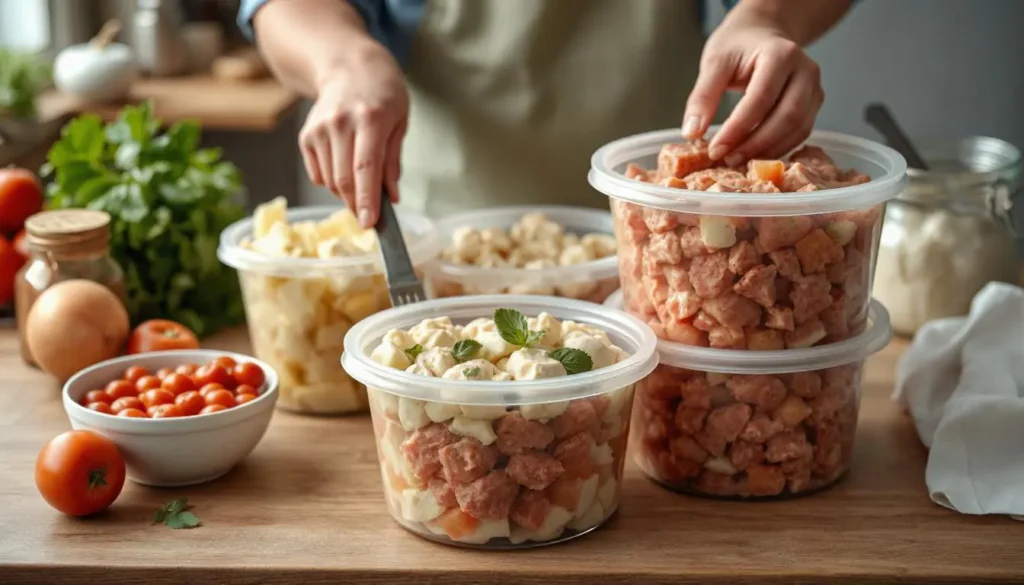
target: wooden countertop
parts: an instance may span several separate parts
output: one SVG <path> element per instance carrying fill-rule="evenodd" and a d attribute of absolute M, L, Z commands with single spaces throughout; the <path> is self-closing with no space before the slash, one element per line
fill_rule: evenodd
<path fill-rule="evenodd" d="M 898 341 L 868 362 L 853 470 L 836 488 L 803 499 L 765 503 L 720 502 L 675 495 L 646 480 L 634 465 L 628 464 L 620 512 L 606 526 L 578 540 L 550 547 L 510 553 L 468 551 L 427 542 L 400 529 L 385 511 L 368 417 L 315 418 L 276 413 L 266 437 L 247 460 L 225 477 L 201 487 L 156 490 L 129 483 L 108 513 L 85 521 L 64 517 L 49 508 L 34 489 L 33 466 L 37 452 L 49 438 L 68 428 L 56 384 L 19 362 L 14 331 L 0 331 L 0 582 L 65 584 L 146 582 L 152 584 L 345 583 L 368 582 L 396 584 L 492 582 L 527 583 L 720 583 L 724 584 L 813 583 L 1007 583 L 1024 581 L 1021 525 L 1005 517 L 965 517 L 930 503 L 923 483 L 926 454 L 908 420 L 889 400 L 896 361 L 905 344 Z M 149 524 L 155 509 L 167 501 L 188 495 L 204 525 L 194 530 L 176 531 Z M 248 351 L 244 331 L 237 330 L 212 339 L 208 346 Z"/>

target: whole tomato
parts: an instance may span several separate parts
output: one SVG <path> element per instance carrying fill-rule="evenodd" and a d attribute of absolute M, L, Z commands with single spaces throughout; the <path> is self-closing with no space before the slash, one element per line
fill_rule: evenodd
<path fill-rule="evenodd" d="M 127 353 L 132 354 L 168 350 L 177 350 L 198 349 L 199 343 L 195 334 L 185 326 L 170 320 L 155 319 L 146 321 L 138 325 L 130 334 L 127 347 Z"/>
<path fill-rule="evenodd" d="M 13 244 L 2 235 L 0 235 L 0 306 L 9 304 L 13 301 L 14 293 L 15 278 L 18 271 L 25 262 L 25 258 L 14 248 Z"/>
<path fill-rule="evenodd" d="M 14 167 L 0 168 L 0 232 L 7 233 L 14 233 L 22 228 L 27 218 L 41 210 L 43 203 L 43 188 L 35 174 L 27 170 Z"/>
<path fill-rule="evenodd" d="M 125 462 L 113 441 L 94 432 L 83 430 L 74 430 L 62 433 L 46 444 L 37 457 L 35 468 L 35 479 L 38 490 L 48 504 L 62 513 L 73 516 L 87 516 L 106 509 L 120 495 L 125 479 Z"/>

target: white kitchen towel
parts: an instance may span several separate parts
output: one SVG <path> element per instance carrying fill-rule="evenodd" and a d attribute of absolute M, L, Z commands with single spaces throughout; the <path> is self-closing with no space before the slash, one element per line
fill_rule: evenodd
<path fill-rule="evenodd" d="M 1024 289 L 1009 284 L 991 283 L 975 296 L 968 316 L 933 320 L 921 328 L 898 365 L 893 399 L 908 408 L 922 442 L 930 448 L 925 479 L 931 498 L 937 503 L 965 514 L 1008 514 L 1022 520 L 1024 515 Z"/>

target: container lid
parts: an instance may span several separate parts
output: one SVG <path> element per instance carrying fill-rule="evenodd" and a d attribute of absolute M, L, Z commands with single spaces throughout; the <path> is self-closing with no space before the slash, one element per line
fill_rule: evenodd
<path fill-rule="evenodd" d="M 535 269 L 508 267 L 489 268 L 485 267 L 439 262 L 436 270 L 445 276 L 467 283 L 493 287 L 518 285 L 539 286 L 584 282 L 590 280 L 600 280 L 618 276 L 617 255 L 607 257 L 584 263 Z M 565 228 L 567 232 L 579 234 L 594 233 L 613 235 L 614 228 L 610 212 L 592 208 L 552 205 L 514 206 L 491 208 L 450 215 L 439 221 L 437 225 L 445 247 L 449 245 L 452 233 L 459 227 L 470 226 L 481 229 L 494 227 L 507 229 L 526 213 L 541 213 Z"/>
<path fill-rule="evenodd" d="M 274 276 L 300 278 L 310 278 L 353 273 L 379 273 L 383 270 L 379 253 L 329 258 L 308 258 L 274 257 L 243 247 L 242 242 L 252 239 L 254 219 L 250 216 L 227 227 L 221 234 L 217 255 L 220 260 L 232 268 Z M 396 213 L 413 265 L 418 266 L 433 261 L 439 251 L 439 240 L 434 223 L 425 216 L 398 208 Z M 285 215 L 289 224 L 306 221 L 319 221 L 345 208 L 337 205 L 291 207 Z"/>
<path fill-rule="evenodd" d="M 853 168 L 870 176 L 872 180 L 868 183 L 841 188 L 810 192 L 782 193 L 719 193 L 677 189 L 629 179 L 624 175 L 627 165 L 634 163 L 646 168 L 656 168 L 657 156 L 664 144 L 682 142 L 678 127 L 626 137 L 604 145 L 593 154 L 588 179 L 593 187 L 608 196 L 642 205 L 679 212 L 748 217 L 806 215 L 865 208 L 890 200 L 900 194 L 905 188 L 907 166 L 904 158 L 893 149 L 868 140 L 838 133 L 818 131 L 812 133 L 806 144 L 820 147 L 831 156 L 840 168 Z M 714 126 L 707 134 L 711 137 L 720 127 Z"/>
<path fill-rule="evenodd" d="M 731 374 L 776 374 L 818 370 L 853 363 L 864 359 L 886 347 L 893 336 L 888 312 L 880 302 L 873 299 L 870 303 L 866 330 L 859 335 L 843 341 L 809 348 L 765 351 L 716 349 L 693 346 L 658 339 L 657 346 L 661 364 L 707 372 Z M 608 307 L 621 310 L 623 299 L 621 289 L 609 296 L 603 304 Z"/>
<path fill-rule="evenodd" d="M 511 295 L 481 295 L 431 300 L 379 312 L 359 322 L 346 333 L 341 363 L 350 376 L 371 388 L 414 399 L 476 405 L 522 405 L 576 399 L 603 393 L 630 385 L 648 375 L 657 366 L 656 337 L 647 325 L 626 313 L 589 302 L 545 296 Z M 490 317 L 497 308 L 515 309 L 530 317 L 545 311 L 560 320 L 572 320 L 599 328 L 607 333 L 612 341 L 631 356 L 611 366 L 570 376 L 526 381 L 455 381 L 423 376 L 388 367 L 371 360 L 369 356 L 390 329 L 408 329 L 426 319 L 447 316 L 456 324 L 464 324 L 479 317 Z"/>
<path fill-rule="evenodd" d="M 105 249 L 109 240 L 109 225 L 111 218 L 109 214 L 103 211 L 87 209 L 61 209 L 44 211 L 30 216 L 25 223 L 28 244 L 34 251 L 75 250 L 81 253 L 91 253 Z"/>

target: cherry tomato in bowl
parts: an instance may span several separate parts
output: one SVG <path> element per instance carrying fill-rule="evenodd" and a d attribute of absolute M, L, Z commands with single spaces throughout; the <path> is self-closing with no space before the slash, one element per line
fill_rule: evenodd
<path fill-rule="evenodd" d="M 198 349 L 199 343 L 195 333 L 185 326 L 173 321 L 161 319 L 152 319 L 139 324 L 130 334 L 127 347 L 127 354 L 135 354 L 169 350 L 191 350 Z"/>
<path fill-rule="evenodd" d="M 86 516 L 102 511 L 111 505 L 122 490 L 126 473 L 125 462 L 114 442 L 100 434 L 86 430 L 73 430 L 60 434 L 47 443 L 37 457 L 35 468 L 35 480 L 37 488 L 48 504 L 62 513 L 72 516 Z"/>

